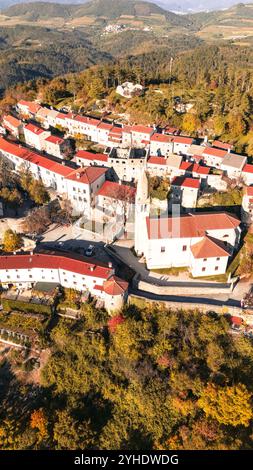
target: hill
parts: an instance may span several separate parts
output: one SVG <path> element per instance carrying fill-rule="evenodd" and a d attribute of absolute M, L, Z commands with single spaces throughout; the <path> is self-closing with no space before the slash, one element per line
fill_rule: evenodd
<path fill-rule="evenodd" d="M 25 3 L 14 5 L 2 11 L 3 16 L 11 18 L 17 17 L 29 21 L 37 21 L 55 18 L 61 18 L 67 21 L 87 17 L 101 18 L 110 20 L 127 17 L 132 17 L 135 19 L 141 17 L 150 18 L 155 15 L 160 15 L 170 24 L 178 26 L 182 25 L 188 27 L 190 19 L 165 10 L 155 4 L 144 1 L 128 0 L 93 0 L 82 4 L 68 5 L 55 3 L 37 2 Z"/>
<path fill-rule="evenodd" d="M 48 78 L 68 72 L 82 70 L 89 66 L 102 62 L 111 60 L 111 56 L 105 52 L 101 52 L 94 47 L 81 31 L 60 31 L 37 27 L 20 25 L 13 28 L 0 28 L 0 48 L 1 52 L 0 61 L 0 91 L 9 86 L 16 83 L 40 77 Z"/>

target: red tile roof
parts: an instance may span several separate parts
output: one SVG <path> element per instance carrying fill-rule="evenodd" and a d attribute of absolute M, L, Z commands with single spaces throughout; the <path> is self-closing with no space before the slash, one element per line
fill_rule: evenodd
<path fill-rule="evenodd" d="M 124 201 L 125 200 L 130 202 L 134 202 L 135 198 L 136 190 L 137 189 L 130 186 L 125 185 L 116 183 L 116 182 L 105 181 L 101 187 L 97 192 L 96 195 Z"/>
<path fill-rule="evenodd" d="M 33 102 L 24 100 L 21 100 L 17 103 L 24 107 L 27 107 L 29 111 L 33 114 L 36 114 L 41 107 L 38 103 Z"/>
<path fill-rule="evenodd" d="M 214 142 L 213 140 L 212 146 L 215 147 L 226 150 L 229 150 L 233 148 L 233 145 L 231 144 L 226 143 L 216 140 Z"/>
<path fill-rule="evenodd" d="M 171 184 L 175 186 L 185 187 L 195 189 L 199 189 L 200 185 L 200 181 L 201 180 L 192 178 L 179 176 L 178 177 L 174 177 Z"/>
<path fill-rule="evenodd" d="M 181 217 L 157 218 L 148 218 L 146 219 L 148 235 L 148 239 L 184 238 L 203 237 L 207 231 L 216 230 L 234 229 L 240 225 L 240 220 L 235 217 L 234 215 L 223 212 L 221 213 L 206 213 L 185 215 Z"/>
<path fill-rule="evenodd" d="M 113 273 L 112 269 L 101 263 L 95 262 L 88 262 L 86 258 L 58 252 L 50 251 L 51 252 L 35 253 L 32 255 L 27 253 L 6 255 L 0 255 L 0 269 L 30 269 L 34 268 L 51 269 L 60 269 L 76 273 L 83 275 L 106 279 Z"/>
<path fill-rule="evenodd" d="M 210 173 L 210 167 L 206 167 L 199 165 L 195 163 L 193 166 L 193 173 L 196 173 L 202 175 L 200 174 L 206 175 Z"/>
<path fill-rule="evenodd" d="M 22 121 L 18 119 L 11 115 L 7 115 L 3 117 L 3 122 L 6 123 L 12 127 L 14 127 L 18 128 L 20 125 L 21 127 Z"/>
<path fill-rule="evenodd" d="M 249 196 L 253 196 L 253 186 L 249 186 L 245 188 L 246 195 Z"/>
<path fill-rule="evenodd" d="M 131 131 L 134 132 L 140 133 L 147 134 L 151 135 L 154 131 L 154 129 L 152 127 L 140 125 L 135 125 L 131 127 Z"/>
<path fill-rule="evenodd" d="M 128 283 L 119 278 L 115 276 L 110 277 L 107 281 L 105 281 L 103 285 L 104 292 L 109 295 L 115 296 L 124 294 L 127 291 L 128 287 Z"/>
<path fill-rule="evenodd" d="M 60 113 L 58 113 L 56 117 L 58 119 L 60 119 L 65 120 L 68 116 L 68 114 Z"/>
<path fill-rule="evenodd" d="M 88 166 L 90 167 L 80 168 L 77 170 L 72 171 L 66 178 L 67 179 L 86 184 L 90 184 L 97 180 L 99 177 L 106 173 L 107 169 L 105 168 L 98 167 L 92 166 Z"/>
<path fill-rule="evenodd" d="M 253 165 L 251 164 L 245 164 L 242 170 L 242 172 L 249 173 L 253 173 Z"/>
<path fill-rule="evenodd" d="M 191 171 L 192 171 L 193 167 L 193 163 L 186 161 L 182 161 L 179 168 L 180 170 Z"/>
<path fill-rule="evenodd" d="M 232 324 L 241 325 L 243 324 L 243 318 L 235 316 L 231 316 L 230 319 L 230 320 Z"/>
<path fill-rule="evenodd" d="M 227 153 L 227 151 L 219 149 L 212 147 L 206 147 L 206 148 L 203 153 L 203 157 L 205 155 L 210 156 L 214 156 L 219 158 L 223 158 Z"/>
<path fill-rule="evenodd" d="M 30 123 L 28 123 L 28 124 L 24 126 L 24 130 L 25 129 L 37 135 L 39 135 L 44 132 L 45 132 L 45 130 L 37 126 Z"/>
<path fill-rule="evenodd" d="M 97 125 L 98 129 L 108 130 L 109 131 L 113 129 L 113 125 L 105 122 L 100 121 L 102 122 L 99 122 L 98 127 Z"/>
<path fill-rule="evenodd" d="M 163 134 L 156 133 L 152 135 L 150 140 L 152 141 L 150 142 L 157 142 L 168 143 L 173 141 L 173 136 L 171 136 L 164 134 Z"/>
<path fill-rule="evenodd" d="M 80 150 L 76 153 L 76 157 L 92 161 L 96 160 L 106 162 L 108 161 L 108 156 L 104 154 L 99 153 L 95 153 L 89 152 L 85 150 Z"/>
<path fill-rule="evenodd" d="M 149 164 L 162 165 L 166 165 L 166 159 L 164 157 L 152 156 L 148 159 L 147 163 Z"/>
<path fill-rule="evenodd" d="M 64 139 L 61 138 L 54 135 L 51 135 L 44 140 L 51 143 L 52 143 L 56 145 L 60 145 L 60 144 L 64 143 Z"/>
<path fill-rule="evenodd" d="M 224 244 L 218 240 L 215 239 L 207 236 L 205 236 L 202 240 L 191 246 L 191 250 L 193 255 L 196 259 L 208 258 L 225 257 L 229 257 L 229 253 L 226 249 Z"/>
<path fill-rule="evenodd" d="M 177 143 L 186 144 L 191 145 L 193 142 L 193 138 L 181 136 L 175 136 L 173 139 L 174 142 Z"/>
<path fill-rule="evenodd" d="M 56 163 L 55 161 L 31 151 L 26 148 L 16 144 L 10 142 L 0 137 L 0 151 L 6 152 L 23 159 L 29 162 L 59 174 L 63 176 L 66 176 L 74 171 L 72 168 L 62 165 L 64 164 Z"/>

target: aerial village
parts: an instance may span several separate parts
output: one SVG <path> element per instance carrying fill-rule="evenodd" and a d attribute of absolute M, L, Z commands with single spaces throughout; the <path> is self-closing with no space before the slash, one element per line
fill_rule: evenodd
<path fill-rule="evenodd" d="M 3 252 L 0 256 L 0 280 L 2 289 L 6 296 L 26 292 L 44 283 L 79 291 L 84 298 L 92 297 L 110 313 L 120 310 L 131 294 L 166 300 L 172 294 L 193 303 L 202 297 L 210 300 L 209 310 L 213 309 L 212 300 L 229 299 L 231 306 L 244 308 L 251 297 L 251 283 L 245 283 L 238 289 L 239 278 L 230 268 L 243 246 L 243 237 L 251 225 L 253 213 L 253 164 L 248 162 L 247 156 L 236 154 L 232 145 L 216 140 L 211 142 L 206 138 L 195 139 L 181 134 L 180 130 L 169 126 L 123 125 L 88 116 L 59 111 L 39 103 L 21 100 L 13 108 L 12 113 L 4 116 L 1 123 L 0 156 L 15 172 L 28 171 L 49 190 L 51 199 L 61 204 L 67 200 L 70 204 L 73 220 L 61 233 L 62 237 L 52 230 L 51 239 L 31 237 L 31 243 L 12 253 Z M 240 188 L 244 194 L 236 214 L 225 207 L 209 208 L 200 204 L 218 192 L 225 193 L 232 188 Z M 74 148 L 78 136 L 93 144 L 92 150 Z M 85 250 L 73 250 L 78 241 L 87 243 Z M 4 202 L 0 200 L 0 214 L 3 223 L 5 211 Z M 234 316 L 234 328 L 240 328 L 242 321 Z M 135 275 L 128 278 L 128 267 Z M 158 197 L 159 188 L 165 197 Z"/>

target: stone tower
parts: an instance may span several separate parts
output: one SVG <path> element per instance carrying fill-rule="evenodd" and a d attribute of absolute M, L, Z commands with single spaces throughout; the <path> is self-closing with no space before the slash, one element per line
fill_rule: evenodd
<path fill-rule="evenodd" d="M 146 173 L 144 168 L 141 173 L 137 183 L 137 187 L 135 203 L 135 250 L 138 256 L 140 256 L 144 253 L 144 249 L 147 237 L 146 219 L 149 215 L 150 209 L 150 203 L 149 194 L 148 181 Z"/>

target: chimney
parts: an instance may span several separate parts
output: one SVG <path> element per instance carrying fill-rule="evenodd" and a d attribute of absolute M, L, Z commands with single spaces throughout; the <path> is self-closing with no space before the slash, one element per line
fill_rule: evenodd
<path fill-rule="evenodd" d="M 111 270 L 112 266 L 112 262 L 108 262 L 108 266 Z"/>
<path fill-rule="evenodd" d="M 80 179 L 81 176 L 79 172 L 77 173 L 76 174 L 76 178 L 79 179 Z"/>
<path fill-rule="evenodd" d="M 30 251 L 30 255 L 32 256 L 33 255 L 33 251 Z"/>
<path fill-rule="evenodd" d="M 93 272 L 95 268 L 95 266 L 93 265 L 91 265 L 90 268 L 91 271 Z"/>
<path fill-rule="evenodd" d="M 62 164 L 64 167 L 65 165 L 65 161 L 63 159 Z"/>

